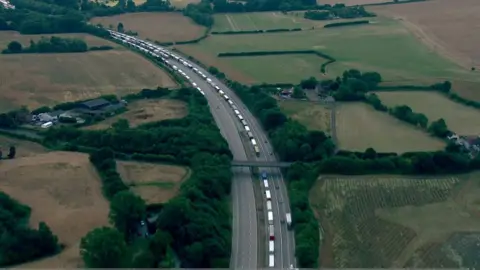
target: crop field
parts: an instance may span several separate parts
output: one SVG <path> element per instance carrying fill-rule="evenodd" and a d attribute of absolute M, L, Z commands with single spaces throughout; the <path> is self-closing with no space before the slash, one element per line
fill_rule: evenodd
<path fill-rule="evenodd" d="M 165 203 L 176 195 L 180 187 L 182 182 L 188 178 L 190 174 L 190 169 L 185 167 L 139 162 L 135 162 L 117 161 L 118 170 L 122 178 L 125 182 L 132 190 L 134 192 L 143 198 L 148 204 Z"/>
<path fill-rule="evenodd" d="M 395 152 L 400 153 L 414 151 L 430 151 L 443 149 L 445 145 L 443 141 L 430 136 L 426 133 L 385 113 L 376 111 L 368 105 L 363 103 L 343 103 L 336 105 L 336 111 L 335 122 L 338 147 L 345 150 L 365 151 L 369 146 L 380 152 Z"/>
<path fill-rule="evenodd" d="M 101 190 L 101 182 L 95 170 L 89 161 L 88 155 L 70 152 L 51 152 L 24 157 L 20 157 L 10 160 L 3 160 L 0 169 L 0 189 L 22 203 L 32 207 L 32 212 L 30 222 L 31 226 L 36 227 L 40 221 L 46 222 L 54 234 L 58 236 L 59 242 L 65 245 L 65 249 L 58 255 L 22 265 L 19 268 L 75 268 L 83 266 L 78 247 L 81 238 L 94 228 L 108 225 L 108 218 L 109 204 L 103 196 Z"/>
<path fill-rule="evenodd" d="M 275 64 L 271 63 L 273 57 L 248 57 L 250 62 L 254 62 L 257 70 L 264 70 L 256 73 L 255 78 L 245 72 L 253 65 L 236 57 L 217 58 L 217 54 L 221 52 L 294 50 L 318 50 L 337 59 L 337 62 L 327 66 L 327 76 L 332 78 L 342 74 L 344 70 L 353 68 L 365 71 L 377 71 L 381 73 L 384 81 L 391 84 L 420 84 L 428 84 L 446 79 L 450 80 L 480 82 L 480 77 L 470 71 L 457 65 L 453 62 L 440 56 L 437 52 L 431 50 L 420 42 L 409 31 L 406 27 L 396 20 L 382 17 L 375 17 L 374 23 L 367 25 L 326 29 L 322 28 L 297 32 L 243 35 L 239 38 L 233 38 L 229 35 L 213 35 L 197 44 L 192 44 L 176 46 L 182 51 L 195 57 L 209 65 L 213 65 L 225 71 L 227 75 L 235 79 L 253 80 L 259 83 L 270 79 L 272 74 L 279 73 L 283 74 L 285 67 L 289 67 L 292 74 L 289 78 L 305 77 L 305 67 L 312 64 L 305 64 L 305 60 L 292 61 L 292 56 L 276 56 Z M 321 76 L 320 65 L 325 61 L 316 56 L 310 56 L 318 62 L 315 68 L 317 76 Z M 356 46 L 352 51 L 352 44 Z M 277 80 L 281 80 L 280 75 Z"/>
<path fill-rule="evenodd" d="M 480 70 L 480 52 L 477 45 L 480 41 L 480 32 L 474 27 L 480 19 L 480 2 L 475 0 L 459 0 L 455 1 L 445 0 L 437 0 L 433 2 L 430 1 L 400 5 L 396 5 L 378 6 L 369 8 L 375 13 L 397 19 L 401 23 L 422 42 L 430 49 L 462 66 L 469 71 L 471 67 L 476 67 L 476 71 L 472 72 L 478 79 Z M 462 79 L 453 77 L 455 86 L 454 90 L 466 98 L 480 101 L 480 92 L 475 90 L 479 88 L 479 84 L 471 85 L 478 82 L 478 80 L 467 78 Z"/>
<path fill-rule="evenodd" d="M 127 119 L 131 127 L 133 127 L 150 122 L 157 122 L 163 120 L 181 118 L 185 117 L 188 113 L 187 107 L 185 103 L 177 100 L 165 99 L 159 100 L 142 100 L 134 101 L 128 104 L 128 111 L 116 116 L 109 118 L 94 125 L 86 127 L 85 129 L 96 130 L 109 128 L 114 123 L 120 119 Z"/>
<path fill-rule="evenodd" d="M 53 36 L 64 38 L 73 38 L 80 39 L 85 41 L 89 47 L 106 45 L 111 46 L 115 48 L 121 48 L 121 46 L 117 44 L 101 38 L 92 35 L 86 34 L 56 34 L 26 35 L 21 34 L 15 31 L 0 31 L 0 49 L 2 50 L 7 47 L 8 43 L 12 41 L 16 41 L 20 42 L 24 46 L 30 46 L 30 40 L 37 41 L 43 37 L 49 38 Z"/>
<path fill-rule="evenodd" d="M 152 40 L 153 41 L 168 42 L 175 41 L 185 41 L 194 39 L 200 37 L 204 32 L 204 28 L 192 22 L 189 18 L 184 16 L 180 13 L 175 13 L 142 12 L 140 13 L 130 13 L 106 17 L 95 17 L 90 21 L 95 24 L 99 23 L 107 27 L 113 26 L 111 27 L 116 30 L 117 24 L 121 22 L 126 30 L 137 32 L 139 37 Z"/>
<path fill-rule="evenodd" d="M 305 19 L 300 16 L 296 16 L 292 13 L 288 14 L 284 14 L 280 12 L 252 12 L 254 13 L 224 14 L 218 14 L 214 15 L 215 23 L 212 31 L 236 31 L 259 30 L 263 30 L 285 28 L 289 29 L 296 28 L 310 28 L 316 25 L 320 25 L 320 23 L 315 21 Z"/>
<path fill-rule="evenodd" d="M 331 134 L 331 110 L 324 105 L 316 103 L 304 101 L 285 100 L 283 101 L 278 101 L 278 105 L 283 112 L 293 119 L 297 120 L 311 130 L 319 130 Z"/>
<path fill-rule="evenodd" d="M 449 267 L 454 268 L 473 267 L 478 260 L 478 252 L 480 217 L 478 210 L 478 198 L 480 191 L 478 172 L 469 175 L 430 177 L 410 177 L 388 176 L 337 177 L 333 176 L 323 177 L 313 187 L 310 194 L 310 202 L 319 217 L 324 230 L 320 258 L 323 268 L 396 268 L 413 267 L 432 268 Z"/>
<path fill-rule="evenodd" d="M 394 91 L 396 92 L 378 92 L 376 93 L 385 105 L 391 107 L 401 105 L 408 105 L 415 112 L 422 113 L 426 115 L 428 119 L 432 122 L 442 118 L 445 120 L 449 129 L 461 135 L 475 135 L 480 134 L 480 110 L 472 108 L 450 100 L 441 94 L 436 92 L 407 91 L 401 92 Z"/>
<path fill-rule="evenodd" d="M 24 105 L 31 109 L 46 105 L 51 105 L 64 102 L 92 98 L 107 94 L 123 95 L 137 92 L 143 88 L 155 88 L 159 86 L 175 88 L 176 84 L 168 74 L 138 54 L 125 50 L 112 50 L 84 53 L 0 55 L 0 112 L 7 111 Z"/>

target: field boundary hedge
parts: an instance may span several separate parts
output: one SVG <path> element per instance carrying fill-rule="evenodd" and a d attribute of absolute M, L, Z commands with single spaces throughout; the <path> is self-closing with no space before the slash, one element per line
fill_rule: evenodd
<path fill-rule="evenodd" d="M 400 0 L 401 1 L 396 2 L 392 0 L 389 1 L 391 2 L 376 3 L 366 4 L 360 5 L 363 6 L 376 6 L 391 5 L 404 4 L 418 2 L 426 2 L 431 0 L 408 0 L 404 1 Z"/>
<path fill-rule="evenodd" d="M 257 30 L 233 31 L 212 31 L 211 34 L 214 35 L 229 35 L 248 34 L 259 34 L 270 33 L 287 32 L 291 32 L 304 31 L 304 29 L 300 28 L 294 28 L 290 29 L 284 28 L 279 28 L 275 29 Z"/>
<path fill-rule="evenodd" d="M 218 53 L 216 57 L 238 57 L 257 56 L 278 55 L 301 54 L 312 54 L 327 60 L 327 61 L 321 64 L 321 72 L 325 74 L 327 65 L 337 62 L 335 58 L 329 55 L 319 51 L 315 50 L 292 50 L 290 51 L 263 51 L 241 52 L 230 52 Z"/>
<path fill-rule="evenodd" d="M 345 22 L 332 23 L 324 25 L 324 28 L 329 28 L 338 27 L 354 25 L 368 24 L 371 22 L 368 20 L 359 20 L 361 21 Z"/>
<path fill-rule="evenodd" d="M 449 88 L 448 90 L 439 89 L 439 86 L 443 84 L 442 83 L 431 85 L 430 86 L 408 85 L 384 86 L 380 86 L 376 89 L 369 92 L 382 92 L 405 91 L 428 91 L 437 92 L 443 95 L 447 98 L 454 102 L 459 103 L 465 106 L 470 107 L 477 109 L 480 109 L 480 102 L 472 100 L 462 97 L 456 93 L 452 92 Z"/>

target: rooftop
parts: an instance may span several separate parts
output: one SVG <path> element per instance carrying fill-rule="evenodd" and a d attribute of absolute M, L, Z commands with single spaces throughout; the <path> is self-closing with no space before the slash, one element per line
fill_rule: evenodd
<path fill-rule="evenodd" d="M 110 103 L 110 102 L 102 98 L 98 98 L 100 99 L 95 99 L 91 100 L 81 103 L 82 104 L 88 107 L 94 107 L 98 106 L 111 104 Z"/>

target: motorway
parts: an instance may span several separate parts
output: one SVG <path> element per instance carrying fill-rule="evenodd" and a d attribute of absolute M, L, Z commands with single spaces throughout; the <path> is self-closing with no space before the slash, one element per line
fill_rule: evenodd
<path fill-rule="evenodd" d="M 260 168 L 260 171 L 266 171 L 269 176 L 269 186 L 271 187 L 272 205 L 274 218 L 275 236 L 275 268 L 289 268 L 292 263 L 295 267 L 294 235 L 292 231 L 287 230 L 287 226 L 280 221 L 285 219 L 286 212 L 290 212 L 290 206 L 286 186 L 280 170 L 276 168 Z M 264 161 L 277 161 L 277 157 L 269 154 L 274 152 L 268 138 L 257 120 L 243 104 L 241 100 L 235 95 L 233 91 L 201 67 L 192 62 L 188 62 L 193 66 L 212 79 L 212 81 L 224 91 L 237 106 L 240 112 L 249 125 L 260 149 L 261 155 L 255 160 Z M 212 94 L 218 97 L 222 105 L 227 106 L 225 101 L 207 84 L 207 88 L 204 91 L 206 96 Z M 197 83 L 204 80 L 192 71 L 190 77 Z M 231 115 L 234 122 L 243 128 L 234 114 L 232 110 L 227 107 L 227 109 Z M 257 248 L 268 248 L 268 234 L 265 239 L 265 245 Z M 255 218 L 254 214 L 255 208 L 242 211 L 252 211 L 252 218 Z M 246 160 L 246 158 L 237 158 L 234 153 L 234 160 Z M 247 144 L 245 148 L 252 148 L 251 144 Z M 214 115 L 219 113 L 211 109 Z M 242 192 L 240 196 L 246 196 Z M 234 192 L 234 196 L 239 195 Z M 235 253 L 232 253 L 233 257 L 235 257 Z M 257 182 L 261 179 L 255 179 Z M 234 235 L 234 244 L 236 238 Z M 264 231 L 268 231 L 267 227 Z M 236 214 L 234 209 L 234 215 Z"/>
<path fill-rule="evenodd" d="M 268 265 L 258 265 L 257 248 L 263 248 L 268 252 L 268 234 L 266 235 L 262 245 L 257 247 L 258 242 L 257 235 L 257 216 L 252 176 L 249 168 L 236 167 L 232 169 L 234 177 L 232 181 L 233 229 L 231 268 L 250 269 L 263 268 Z M 248 160 L 247 153 L 253 152 L 253 147 L 249 141 L 242 142 L 241 133 L 245 133 L 245 128 L 224 98 L 198 74 L 177 60 L 169 57 L 168 61 L 170 65 L 174 65 L 183 71 L 189 78 L 190 82 L 200 88 L 208 101 L 210 109 L 223 137 L 226 139 L 235 160 Z M 287 226 L 284 221 L 286 213 L 290 211 L 286 187 L 279 168 L 260 168 L 260 171 L 268 172 L 271 195 L 275 236 L 275 268 L 289 268 L 292 263 L 295 267 L 294 237 L 292 231 L 287 230 Z M 220 81 L 201 67 L 183 58 L 186 62 L 211 79 L 215 85 L 219 87 L 228 95 L 248 124 L 260 150 L 260 156 L 254 159 L 258 161 L 276 162 L 276 158 L 267 137 L 256 119 L 243 104 L 235 94 Z M 265 204 L 265 199 L 258 203 Z M 268 231 L 267 224 L 265 224 L 265 231 Z M 260 178 L 253 180 L 260 182 Z"/>

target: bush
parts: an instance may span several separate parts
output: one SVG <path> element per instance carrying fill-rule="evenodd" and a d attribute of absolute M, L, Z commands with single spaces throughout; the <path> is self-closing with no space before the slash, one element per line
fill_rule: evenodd
<path fill-rule="evenodd" d="M 104 45 L 100 46 L 94 46 L 89 48 L 89 51 L 99 51 L 112 50 L 113 48 L 112 46 Z"/>

